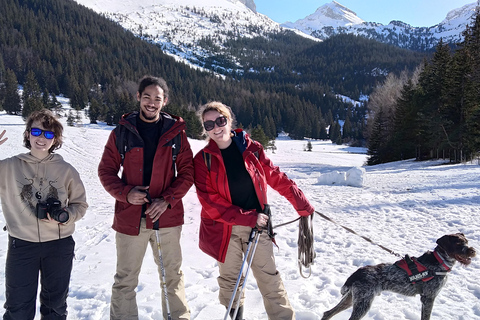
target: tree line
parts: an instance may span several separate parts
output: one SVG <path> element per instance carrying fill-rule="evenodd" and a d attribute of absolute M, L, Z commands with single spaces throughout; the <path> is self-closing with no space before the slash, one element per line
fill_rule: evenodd
<path fill-rule="evenodd" d="M 449 45 L 440 41 L 431 60 L 424 62 L 413 75 L 404 74 L 399 77 L 391 76 L 373 93 L 369 102 L 368 144 L 369 164 L 375 164 L 411 158 L 422 160 L 436 158 L 446 158 L 454 162 L 466 161 L 479 156 L 480 148 L 480 12 L 478 8 L 472 23 L 463 33 L 464 39 L 453 52 Z"/>
<path fill-rule="evenodd" d="M 184 117 L 188 125 L 190 137 L 197 138 L 201 131 L 201 125 L 195 114 L 198 106 L 212 100 L 219 100 L 232 107 L 240 126 L 250 129 L 260 129 L 272 140 L 282 130 L 287 132 L 294 138 L 330 139 L 337 143 L 364 143 L 366 108 L 343 101 L 337 97 L 336 92 L 354 98 L 370 93 L 378 81 L 383 81 L 387 73 L 399 74 L 402 69 L 412 70 L 423 59 L 424 55 L 353 36 L 337 36 L 321 44 L 286 31 L 273 34 L 268 38 L 239 39 L 228 43 L 228 49 L 222 56 L 209 58 L 214 65 L 231 63 L 233 58 L 240 57 L 243 72 L 234 71 L 222 78 L 211 71 L 200 71 L 178 62 L 163 53 L 160 46 L 142 40 L 112 21 L 70 0 L 0 0 L 2 9 L 0 23 L 0 107 L 11 113 L 26 116 L 34 109 L 44 106 L 50 108 L 59 107 L 54 96 L 63 95 L 69 98 L 72 107 L 78 111 L 87 108 L 90 122 L 103 121 L 112 125 L 117 123 L 121 115 L 137 108 L 135 97 L 136 81 L 146 74 L 164 77 L 171 88 L 171 102 L 167 109 Z M 23 86 L 22 98 L 15 97 L 15 87 Z M 340 123 L 345 123 L 341 132 Z"/>

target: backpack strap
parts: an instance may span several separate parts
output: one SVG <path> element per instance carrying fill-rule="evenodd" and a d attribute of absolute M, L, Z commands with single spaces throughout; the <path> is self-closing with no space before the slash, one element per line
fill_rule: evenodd
<path fill-rule="evenodd" d="M 203 149 L 202 152 L 203 156 L 205 163 L 205 164 L 209 172 L 210 172 L 211 164 L 211 155 L 210 153 L 206 153 Z"/>
<path fill-rule="evenodd" d="M 123 125 L 118 127 L 118 131 L 119 131 L 116 135 L 116 146 L 119 153 L 121 157 L 121 166 L 123 166 L 126 151 L 127 147 L 126 138 L 125 139 L 126 134 L 125 133 L 126 129 Z"/>
<path fill-rule="evenodd" d="M 119 153 L 121 157 L 121 166 L 123 166 L 124 161 L 127 148 L 126 133 L 127 129 L 123 126 L 119 126 L 117 135 L 116 140 L 116 146 Z M 172 157 L 173 169 L 176 176 L 176 160 L 177 156 L 180 152 L 181 148 L 181 134 L 177 134 L 171 141 L 169 145 L 171 145 L 172 149 Z"/>
<path fill-rule="evenodd" d="M 176 166 L 176 159 L 178 154 L 179 154 L 181 147 L 181 134 L 177 134 L 172 140 L 172 164 L 175 175 L 176 177 L 176 171 L 177 173 Z"/>

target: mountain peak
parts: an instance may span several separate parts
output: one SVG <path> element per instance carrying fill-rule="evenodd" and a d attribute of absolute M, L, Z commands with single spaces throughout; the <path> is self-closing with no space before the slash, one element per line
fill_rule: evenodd
<path fill-rule="evenodd" d="M 331 19 L 348 24 L 360 24 L 365 22 L 357 16 L 355 12 L 335 1 L 331 2 L 319 7 L 313 15 L 318 16 L 319 14 Z"/>
<path fill-rule="evenodd" d="M 287 22 L 281 25 L 285 27 L 298 29 L 308 34 L 310 34 L 313 30 L 317 30 L 327 26 L 336 27 L 342 27 L 356 25 L 364 23 L 365 21 L 358 17 L 355 12 L 335 1 L 333 1 L 320 7 L 312 14 L 303 19 L 297 20 L 295 23 Z"/>
<path fill-rule="evenodd" d="M 455 23 L 459 20 L 462 22 L 465 20 L 465 16 L 469 18 L 475 14 L 476 6 L 477 8 L 477 3 L 472 3 L 470 4 L 464 5 L 463 7 L 456 9 L 450 11 L 442 22 L 442 24 Z"/>

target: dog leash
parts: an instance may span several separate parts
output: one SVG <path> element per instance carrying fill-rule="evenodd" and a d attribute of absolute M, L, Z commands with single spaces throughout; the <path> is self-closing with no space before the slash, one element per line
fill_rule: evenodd
<path fill-rule="evenodd" d="M 311 266 L 315 257 L 314 245 L 313 228 L 313 214 L 309 216 L 302 216 L 295 219 L 291 221 L 274 226 L 272 226 L 272 233 L 273 229 L 293 223 L 300 220 L 299 225 L 299 230 L 297 243 L 298 253 L 298 263 L 300 275 L 304 278 L 309 278 L 312 272 Z M 304 275 L 303 268 L 308 268 L 309 272 L 308 275 Z"/>
<path fill-rule="evenodd" d="M 317 211 L 314 212 L 316 213 L 326 220 L 327 220 L 341 227 L 349 232 L 354 234 L 371 243 L 394 255 L 398 257 L 402 258 L 404 257 L 390 249 L 389 249 L 384 246 L 379 244 L 364 236 L 360 235 L 350 228 L 344 226 L 338 223 L 327 216 Z"/>

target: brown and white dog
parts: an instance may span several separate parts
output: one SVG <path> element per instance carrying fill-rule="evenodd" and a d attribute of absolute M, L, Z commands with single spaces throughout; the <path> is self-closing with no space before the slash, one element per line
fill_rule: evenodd
<path fill-rule="evenodd" d="M 468 241 L 462 232 L 443 236 L 436 241 L 437 246 L 433 252 L 429 251 L 417 258 L 406 257 L 407 263 L 402 260 L 394 264 L 380 264 L 372 266 L 367 266 L 360 268 L 349 277 L 341 289 L 342 298 L 338 305 L 323 314 L 322 320 L 328 320 L 338 313 L 353 306 L 353 310 L 349 320 L 358 320 L 365 316 L 370 308 L 374 298 L 384 290 L 398 293 L 408 296 L 414 296 L 420 293 L 422 305 L 421 320 L 429 320 L 435 299 L 447 280 L 446 274 L 457 261 L 463 265 L 468 265 L 476 254 L 476 250 L 468 245 Z M 413 268 L 407 271 L 401 268 L 407 264 Z"/>

